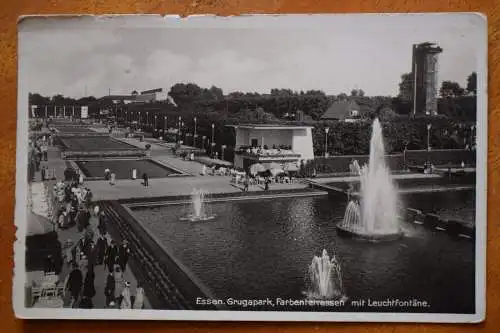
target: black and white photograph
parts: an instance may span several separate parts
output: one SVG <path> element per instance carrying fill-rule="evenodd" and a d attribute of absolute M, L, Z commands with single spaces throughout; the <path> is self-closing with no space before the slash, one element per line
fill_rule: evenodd
<path fill-rule="evenodd" d="M 487 18 L 477 13 L 415 14 L 255 15 L 224 17 L 207 15 L 188 17 L 147 15 L 73 16 L 24 16 L 18 22 L 18 97 L 14 291 L 13 301 L 16 317 L 37 319 L 305 321 L 481 322 L 485 317 L 487 121 Z"/>

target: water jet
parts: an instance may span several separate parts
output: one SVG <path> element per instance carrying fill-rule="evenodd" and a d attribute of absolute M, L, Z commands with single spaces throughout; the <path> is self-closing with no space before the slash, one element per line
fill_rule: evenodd
<path fill-rule="evenodd" d="M 215 215 L 207 214 L 205 206 L 205 200 L 206 192 L 200 189 L 193 189 L 191 196 L 191 209 L 192 213 L 187 216 L 180 219 L 180 220 L 185 221 L 198 222 L 212 220 L 215 218 Z"/>
<path fill-rule="evenodd" d="M 351 172 L 359 176 L 359 184 L 356 186 L 352 185 L 351 188 L 357 190 L 352 196 L 347 206 L 343 220 L 337 226 L 337 231 L 339 235 L 372 241 L 391 241 L 399 239 L 404 235 L 399 224 L 398 213 L 398 195 L 395 187 L 392 181 L 390 171 L 386 165 L 385 158 L 385 151 L 381 125 L 378 119 L 375 119 L 372 126 L 372 134 L 370 144 L 370 149 L 369 162 L 362 167 L 360 167 L 357 161 L 354 160 L 350 168 Z"/>
<path fill-rule="evenodd" d="M 308 299 L 316 299 L 320 300 L 333 299 L 345 299 L 344 289 L 342 277 L 342 271 L 341 266 L 334 254 L 331 259 L 326 250 L 324 248 L 321 256 L 314 256 L 312 262 L 309 267 L 308 274 L 309 272 L 308 281 L 308 291 L 305 293 Z"/>

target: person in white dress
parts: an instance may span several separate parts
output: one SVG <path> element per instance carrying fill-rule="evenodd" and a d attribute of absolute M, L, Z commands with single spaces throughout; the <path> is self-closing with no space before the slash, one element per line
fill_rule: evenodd
<path fill-rule="evenodd" d="M 122 298 L 120 306 L 121 309 L 131 309 L 132 307 L 131 301 L 130 284 L 129 282 L 125 282 L 125 285 L 121 294 Z"/>
<path fill-rule="evenodd" d="M 144 290 L 139 284 L 136 289 L 136 294 L 135 299 L 133 305 L 133 309 L 142 309 L 144 305 Z"/>

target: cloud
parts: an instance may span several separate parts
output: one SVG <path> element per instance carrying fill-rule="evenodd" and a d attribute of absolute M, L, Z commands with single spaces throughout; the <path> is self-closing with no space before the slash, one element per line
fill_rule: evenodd
<path fill-rule="evenodd" d="M 158 88 L 167 88 L 178 82 L 192 82 L 202 86 L 216 85 L 226 92 L 237 91 L 251 91 L 266 92 L 273 88 L 288 88 L 296 90 L 320 89 L 330 93 L 348 92 L 357 86 L 370 95 L 396 94 L 401 74 L 411 71 L 411 43 L 435 39 L 445 49 L 440 59 L 440 80 L 454 80 L 464 85 L 468 74 L 477 69 L 475 32 L 467 32 L 468 27 L 448 28 L 444 22 L 442 27 L 436 26 L 408 27 L 396 30 L 388 25 L 369 30 L 359 28 L 352 31 L 343 26 L 333 30 L 307 29 L 282 30 L 276 29 L 167 29 L 126 28 L 116 29 L 102 25 L 97 28 L 60 30 L 54 29 L 31 30 L 21 33 L 20 43 L 21 73 L 30 91 L 35 91 L 49 95 L 60 93 L 80 98 L 85 92 L 97 96 L 106 95 L 110 88 L 112 93 L 125 94 L 135 90 Z"/>

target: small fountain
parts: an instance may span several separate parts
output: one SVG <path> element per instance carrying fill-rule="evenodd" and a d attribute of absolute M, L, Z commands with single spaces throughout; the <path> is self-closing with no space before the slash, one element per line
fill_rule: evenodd
<path fill-rule="evenodd" d="M 213 220 L 216 216 L 214 215 L 207 214 L 205 206 L 205 199 L 206 193 L 200 189 L 193 189 L 191 196 L 191 205 L 192 213 L 185 217 L 180 220 L 185 220 L 193 222 Z"/>
<path fill-rule="evenodd" d="M 352 173 L 357 173 L 360 179 L 358 187 L 359 193 L 350 193 L 350 201 L 347 206 L 343 221 L 337 226 L 337 230 L 340 234 L 373 241 L 387 241 L 399 239 L 404 235 L 399 225 L 397 204 L 398 200 L 397 192 L 392 181 L 390 171 L 387 167 L 385 161 L 385 152 L 382 132 L 382 128 L 377 118 L 373 121 L 370 149 L 369 163 L 361 168 L 355 160 L 350 167 Z"/>
<path fill-rule="evenodd" d="M 309 299 L 345 299 L 344 292 L 344 288 L 342 280 L 342 272 L 341 267 L 334 254 L 331 260 L 326 250 L 324 248 L 321 257 L 315 255 L 309 268 L 309 276 L 308 278 L 309 290 L 305 293 Z"/>

